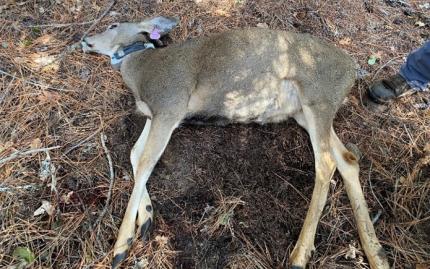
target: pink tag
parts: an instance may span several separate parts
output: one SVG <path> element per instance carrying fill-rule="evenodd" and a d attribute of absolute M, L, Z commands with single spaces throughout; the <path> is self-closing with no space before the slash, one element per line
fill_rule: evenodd
<path fill-rule="evenodd" d="M 158 40 L 161 36 L 159 31 L 156 27 L 151 31 L 150 36 L 150 38 L 153 40 Z"/>

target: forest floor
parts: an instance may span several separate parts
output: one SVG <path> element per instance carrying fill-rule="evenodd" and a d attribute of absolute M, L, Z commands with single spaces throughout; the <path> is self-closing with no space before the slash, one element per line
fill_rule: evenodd
<path fill-rule="evenodd" d="M 84 54 L 78 50 L 65 52 L 110 5 L 110 0 L 67 0 L 45 1 L 5 0 L 0 6 L 0 268 L 110 268 L 112 249 L 133 186 L 129 153 L 145 122 L 135 114 L 134 101 L 118 72 L 112 69 L 108 59 L 103 56 Z M 103 31 L 109 24 L 119 21 L 138 21 L 150 16 L 163 15 L 180 17 L 180 24 L 170 35 L 173 43 L 234 28 L 257 26 L 312 34 L 343 49 L 358 62 L 361 74 L 337 115 L 333 125 L 342 141 L 356 146 L 361 153 L 360 178 L 377 234 L 386 251 L 392 268 L 430 268 L 430 108 L 430 92 L 416 93 L 400 98 L 376 111 L 366 106 L 366 90 L 373 81 L 395 73 L 409 53 L 430 38 L 430 9 L 428 1 L 365 0 L 361 1 L 273 0 L 165 1 L 132 0 L 117 2 L 91 33 Z M 312 194 L 315 173 L 312 149 L 306 132 L 292 120 L 281 124 L 257 125 L 230 125 L 226 127 L 206 127 L 184 126 L 175 131 L 148 184 L 155 211 L 155 222 L 148 241 L 135 240 L 125 263 L 126 268 L 287 268 L 289 255 L 298 237 Z M 360 244 L 350 204 L 340 177 L 336 172 L 331 183 L 329 197 L 317 231 L 314 252 L 309 262 L 309 268 L 370 268 Z M 111 178 L 107 155 L 111 155 L 115 181 L 109 194 Z M 34 214 L 43 204 L 41 215 Z"/>

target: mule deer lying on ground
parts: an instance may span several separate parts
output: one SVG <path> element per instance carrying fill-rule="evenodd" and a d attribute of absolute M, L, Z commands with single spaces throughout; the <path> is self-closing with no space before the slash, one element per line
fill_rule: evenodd
<path fill-rule="evenodd" d="M 158 17 L 135 23 L 112 24 L 105 32 L 84 39 L 82 45 L 84 52 L 95 52 L 110 56 L 112 64 L 119 69 L 126 84 L 133 92 L 138 110 L 147 117 L 144 129 L 133 148 L 130 156 L 135 182 L 114 249 L 113 269 L 117 267 L 125 257 L 134 236 L 136 223 L 143 238 L 153 221 L 153 211 L 146 184 L 153 169 L 164 150 L 174 130 L 183 122 L 196 116 L 200 119 L 218 117 L 233 123 L 257 123 L 281 122 L 292 116 L 309 134 L 315 156 L 315 184 L 310 205 L 298 240 L 289 260 L 293 268 L 304 268 L 314 248 L 314 239 L 318 222 L 327 199 L 330 181 L 336 167 L 342 176 L 352 207 L 362 245 L 372 269 L 389 268 L 385 253 L 376 236 L 359 180 L 359 168 L 356 158 L 344 146 L 335 133 L 332 124 L 334 116 L 355 81 L 355 62 L 339 49 L 309 35 L 262 29 L 233 30 L 207 37 L 196 38 L 178 45 L 157 49 L 145 38 L 144 32 L 156 40 L 178 25 L 174 18 Z"/>

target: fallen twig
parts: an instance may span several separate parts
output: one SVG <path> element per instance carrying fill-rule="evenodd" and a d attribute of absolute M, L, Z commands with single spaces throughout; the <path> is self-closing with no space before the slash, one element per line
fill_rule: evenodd
<path fill-rule="evenodd" d="M 104 12 L 95 20 L 94 21 L 92 25 L 85 31 L 80 41 L 82 41 L 88 34 L 108 13 L 114 5 L 116 2 L 116 0 L 113 0 Z"/>
<path fill-rule="evenodd" d="M 92 138 L 99 132 L 100 132 L 101 128 L 100 128 L 97 130 L 92 134 L 86 138 L 82 140 L 75 145 L 66 150 L 63 154 L 66 155 L 70 152 L 79 147 L 83 144 L 90 140 Z"/>
<path fill-rule="evenodd" d="M 276 173 L 274 173 L 275 175 L 281 179 L 289 186 L 298 194 L 308 203 L 310 203 L 310 200 L 302 193 L 289 182 L 278 174 Z"/>
<path fill-rule="evenodd" d="M 110 175 L 109 173 L 111 182 L 113 179 L 114 181 L 114 172 L 112 159 L 106 146 L 106 135 L 103 133 L 101 133 L 100 138 L 101 138 L 102 146 L 105 152 L 109 165 L 110 171 L 109 169 Z"/>
<path fill-rule="evenodd" d="M 80 26 L 90 24 L 95 22 L 95 20 L 91 20 L 91 21 L 84 22 L 66 23 L 55 23 L 49 24 L 31 25 L 27 27 L 34 28 L 40 28 L 47 27 L 58 28 L 74 26 Z"/>
<path fill-rule="evenodd" d="M 9 156 L 0 160 L 0 165 L 15 159 L 19 157 L 25 156 L 30 154 L 42 152 L 54 149 L 60 148 L 62 146 L 53 146 L 55 147 L 50 147 L 44 148 L 34 149 L 23 152 L 19 151 L 17 151 L 13 153 Z"/>
<path fill-rule="evenodd" d="M 372 219 L 372 223 L 375 224 L 379 219 L 382 214 L 382 210 L 379 209 L 377 213 Z"/>
<path fill-rule="evenodd" d="M 387 66 L 392 62 L 401 58 L 405 57 L 405 55 L 403 54 L 397 57 L 395 57 L 391 59 L 384 64 L 379 67 L 375 72 L 372 78 L 372 82 L 374 80 L 381 70 Z"/>
<path fill-rule="evenodd" d="M 51 176 L 51 182 L 50 184 L 51 192 L 53 192 L 57 193 L 56 184 L 57 184 L 57 180 L 55 172 L 56 172 L 56 169 L 54 165 L 51 160 L 51 158 L 49 154 L 49 151 L 46 151 L 47 158 L 49 161 L 49 172 Z"/>
<path fill-rule="evenodd" d="M 27 184 L 29 185 L 17 186 L 11 187 L 5 186 L 0 185 L 0 193 L 5 192 L 11 192 L 15 190 L 19 190 L 22 189 L 24 190 L 35 189 L 39 188 L 39 185 L 33 184 Z"/>
<path fill-rule="evenodd" d="M 104 133 L 101 133 L 100 136 L 101 141 L 103 149 L 104 149 L 109 166 L 109 169 L 110 183 L 108 192 L 105 206 L 103 210 L 99 216 L 95 224 L 98 227 L 102 219 L 106 213 L 111 199 L 113 186 L 115 181 L 113 165 L 112 159 L 108 149 L 107 150 L 106 143 L 106 137 Z M 98 229 L 97 236 L 100 230 L 101 229 Z"/>
<path fill-rule="evenodd" d="M 16 79 L 17 78 L 12 78 L 12 79 L 9 83 L 5 90 L 0 94 L 0 106 L 2 103 L 4 99 L 8 96 L 10 91 L 12 87 L 11 87 L 13 83 Z"/>
<path fill-rule="evenodd" d="M 10 77 L 21 81 L 28 84 L 39 87 L 43 88 L 48 89 L 59 91 L 67 91 L 67 90 L 50 86 L 48 85 L 38 83 L 33 81 L 18 77 L 0 69 L 0 74 L 2 74 Z"/>
<path fill-rule="evenodd" d="M 79 41 L 74 43 L 66 48 L 57 58 L 56 61 L 61 61 L 65 56 L 67 54 L 75 50 L 80 47 L 80 45 L 83 40 L 94 27 L 101 21 L 103 17 L 105 17 L 110 10 L 114 5 L 116 2 L 116 0 L 113 0 L 103 13 L 97 19 L 93 21 L 92 25 L 86 30 Z"/>
<path fill-rule="evenodd" d="M 379 200 L 374 191 L 373 188 L 371 180 L 371 176 L 372 172 L 373 162 L 370 163 L 369 171 L 369 175 L 368 179 L 370 190 L 376 200 L 382 209 L 384 209 L 383 205 L 382 204 Z"/>

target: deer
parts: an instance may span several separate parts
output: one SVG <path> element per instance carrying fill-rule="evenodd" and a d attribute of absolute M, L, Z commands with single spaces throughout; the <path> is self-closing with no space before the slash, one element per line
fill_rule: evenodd
<path fill-rule="evenodd" d="M 309 34 L 259 28 L 236 29 L 191 39 L 178 44 L 156 47 L 153 43 L 170 32 L 180 23 L 177 18 L 158 16 L 135 22 L 114 23 L 101 33 L 83 38 L 81 45 L 83 52 L 102 54 L 110 57 L 112 66 L 121 73 L 124 83 L 132 92 L 138 112 L 145 116 L 146 121 L 142 131 L 130 154 L 134 180 L 134 186 L 113 249 L 112 268 L 118 268 L 126 257 L 133 239 L 139 236 L 145 239 L 153 222 L 153 207 L 146 185 L 151 173 L 166 147 L 174 130 L 183 123 L 204 122 L 208 119 L 217 118 L 220 123 L 244 124 L 254 122 L 262 124 L 282 122 L 292 118 L 307 131 L 311 142 L 315 163 L 315 183 L 310 204 L 300 233 L 289 259 L 290 268 L 305 268 L 312 254 L 317 226 L 327 199 L 331 179 L 336 169 L 340 172 L 351 205 L 362 247 L 372 269 L 388 269 L 389 265 L 384 249 L 378 241 L 359 179 L 359 167 L 357 157 L 345 147 L 335 132 L 333 126 L 334 117 L 354 84 L 356 77 L 356 63 L 345 51 Z"/>

